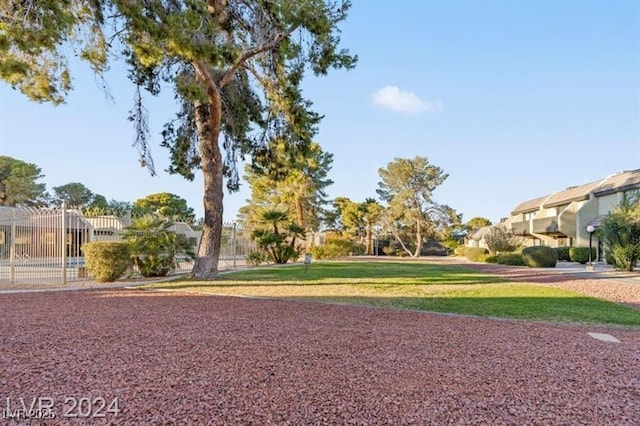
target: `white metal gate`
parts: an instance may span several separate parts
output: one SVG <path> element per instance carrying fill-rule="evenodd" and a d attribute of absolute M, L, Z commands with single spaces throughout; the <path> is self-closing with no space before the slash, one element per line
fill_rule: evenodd
<path fill-rule="evenodd" d="M 79 212 L 63 208 L 48 209 L 0 207 L 0 283 L 22 284 L 27 283 L 65 283 L 69 280 L 86 279 L 86 272 L 80 250 L 81 245 L 89 241 L 91 234 L 91 227 Z"/>

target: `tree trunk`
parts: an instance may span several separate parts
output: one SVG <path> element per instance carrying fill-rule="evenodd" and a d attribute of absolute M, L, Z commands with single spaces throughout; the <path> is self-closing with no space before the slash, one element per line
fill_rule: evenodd
<path fill-rule="evenodd" d="M 295 198 L 296 220 L 298 225 L 303 228 L 305 227 L 304 220 L 304 212 L 302 198 L 303 197 L 297 196 Z"/>
<path fill-rule="evenodd" d="M 372 229 L 371 225 L 368 225 L 367 228 L 367 247 L 366 254 L 368 255 L 372 255 L 373 250 L 372 243 Z"/>
<path fill-rule="evenodd" d="M 416 249 L 412 257 L 420 257 L 422 246 L 421 221 L 419 218 L 416 222 Z"/>
<path fill-rule="evenodd" d="M 204 184 L 204 223 L 202 237 L 191 275 L 198 279 L 216 279 L 218 275 L 218 269 L 223 221 L 223 163 L 221 151 L 218 142 L 220 132 L 221 116 L 221 102 L 220 97 L 210 91 L 208 105 L 196 105 L 196 111 L 195 118 L 199 133 L 199 151 Z M 204 114 L 201 108 L 208 109 L 208 113 Z"/>

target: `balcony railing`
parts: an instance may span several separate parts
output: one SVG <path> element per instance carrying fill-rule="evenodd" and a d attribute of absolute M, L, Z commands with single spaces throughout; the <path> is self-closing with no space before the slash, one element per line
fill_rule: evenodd
<path fill-rule="evenodd" d="M 511 224 L 512 230 L 513 233 L 517 235 L 523 236 L 531 234 L 530 233 L 530 222 L 528 221 L 522 221 L 520 222 L 514 222 Z"/>
<path fill-rule="evenodd" d="M 533 233 L 540 234 L 556 234 L 560 233 L 558 222 L 558 217 L 547 217 L 549 218 L 533 219 L 532 229 Z"/>

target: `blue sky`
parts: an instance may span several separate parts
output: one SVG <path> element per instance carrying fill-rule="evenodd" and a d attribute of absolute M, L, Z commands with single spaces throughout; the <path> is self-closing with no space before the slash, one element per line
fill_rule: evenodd
<path fill-rule="evenodd" d="M 435 198 L 461 212 L 465 221 L 479 215 L 495 221 L 507 215 L 518 203 L 571 186 L 597 180 L 618 171 L 640 168 L 640 3 L 635 1 L 391 1 L 354 1 L 342 33 L 343 46 L 360 56 L 357 68 L 350 71 L 334 71 L 322 78 L 308 77 L 304 83 L 304 93 L 324 117 L 317 139 L 325 150 L 335 155 L 329 196 L 345 196 L 357 201 L 374 196 L 379 179 L 377 170 L 396 158 L 426 157 L 450 176 L 435 193 Z M 74 91 L 64 105 L 56 107 L 32 103 L 4 84 L 0 84 L 0 153 L 41 166 L 48 188 L 77 181 L 110 199 L 133 201 L 151 193 L 167 191 L 183 197 L 202 216 L 202 182 L 199 175 L 193 183 L 166 173 L 168 153 L 158 145 L 161 126 L 175 111 L 170 91 L 160 99 L 147 97 L 154 142 L 153 153 L 160 176 L 152 177 L 138 165 L 131 124 L 126 119 L 135 93 L 122 69 L 115 65 L 106 78 L 114 101 L 107 99 L 85 65 L 74 67 Z M 239 193 L 225 196 L 225 220 L 231 221 L 250 193 L 245 183 Z"/>

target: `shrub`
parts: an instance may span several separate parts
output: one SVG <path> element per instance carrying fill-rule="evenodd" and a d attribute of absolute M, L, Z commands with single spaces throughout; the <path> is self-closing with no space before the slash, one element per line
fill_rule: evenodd
<path fill-rule="evenodd" d="M 500 226 L 496 226 L 491 228 L 488 234 L 484 238 L 490 252 L 493 253 L 497 253 L 512 252 L 516 250 L 521 243 L 521 238 L 511 231 Z"/>
<path fill-rule="evenodd" d="M 267 256 L 264 252 L 255 250 L 254 251 L 250 251 L 245 257 L 248 264 L 255 266 L 259 266 L 261 264 L 266 262 L 267 260 Z"/>
<path fill-rule="evenodd" d="M 121 277 L 132 264 L 131 251 L 130 246 L 127 242 L 121 241 L 97 241 L 84 244 L 82 248 L 86 261 L 86 265 L 88 274 L 100 282 L 112 282 Z"/>
<path fill-rule="evenodd" d="M 489 255 L 484 258 L 484 262 L 493 264 L 498 263 L 498 256 L 496 255 Z"/>
<path fill-rule="evenodd" d="M 589 259 L 589 247 L 570 247 L 569 253 L 571 261 L 576 262 L 583 264 L 587 263 Z M 596 250 L 594 246 L 591 251 L 591 259 L 594 260 L 596 259 Z"/>
<path fill-rule="evenodd" d="M 398 256 L 402 257 L 409 256 L 409 253 L 408 253 L 403 249 L 401 244 L 397 241 L 390 241 L 389 245 L 387 247 L 383 248 L 383 251 L 386 255 L 391 256 Z"/>
<path fill-rule="evenodd" d="M 467 247 L 465 251 L 465 257 L 470 260 L 476 262 L 482 262 L 490 252 L 486 248 L 476 247 Z"/>
<path fill-rule="evenodd" d="M 598 230 L 598 238 L 607 246 L 608 261 L 617 268 L 632 272 L 640 257 L 640 189 L 626 194 L 619 206 L 614 209 L 603 221 Z"/>
<path fill-rule="evenodd" d="M 465 256 L 465 252 L 468 247 L 464 246 L 459 246 L 454 249 L 454 251 L 455 255 L 460 256 Z"/>
<path fill-rule="evenodd" d="M 522 250 L 522 257 L 524 265 L 531 267 L 555 267 L 558 259 L 558 252 L 553 248 L 545 246 L 534 246 L 532 247 L 528 247 Z"/>
<path fill-rule="evenodd" d="M 610 265 L 612 265 L 617 268 L 616 261 L 613 256 L 611 251 L 610 249 L 605 252 L 605 262 Z"/>
<path fill-rule="evenodd" d="M 517 266 L 525 266 L 525 264 L 522 255 L 517 253 L 506 253 L 508 254 L 497 255 L 497 263 L 499 264 Z"/>
<path fill-rule="evenodd" d="M 170 229 L 173 224 L 171 220 L 153 215 L 145 215 L 133 220 L 131 226 L 127 227 L 123 237 L 129 244 L 133 261 L 142 276 L 149 277 L 156 277 L 165 276 L 178 267 L 178 257 L 191 260 L 196 257 L 185 235 L 176 233 Z"/>
<path fill-rule="evenodd" d="M 635 246 L 631 245 L 616 245 L 610 248 L 610 258 L 612 259 L 612 263 L 617 269 L 621 269 L 627 271 L 633 271 L 636 262 L 635 259 L 638 259 L 640 251 L 640 245 Z"/>
<path fill-rule="evenodd" d="M 568 247 L 557 247 L 556 249 L 558 256 L 558 260 L 561 261 L 570 261 L 570 248 Z"/>
<path fill-rule="evenodd" d="M 336 238 L 331 238 L 326 240 L 325 244 L 321 246 L 313 247 L 310 251 L 314 258 L 319 259 L 333 259 L 341 257 L 345 257 L 351 255 L 360 255 L 365 253 L 365 246 L 346 239 Z M 388 247 L 384 247 L 383 251 L 387 251 Z"/>

